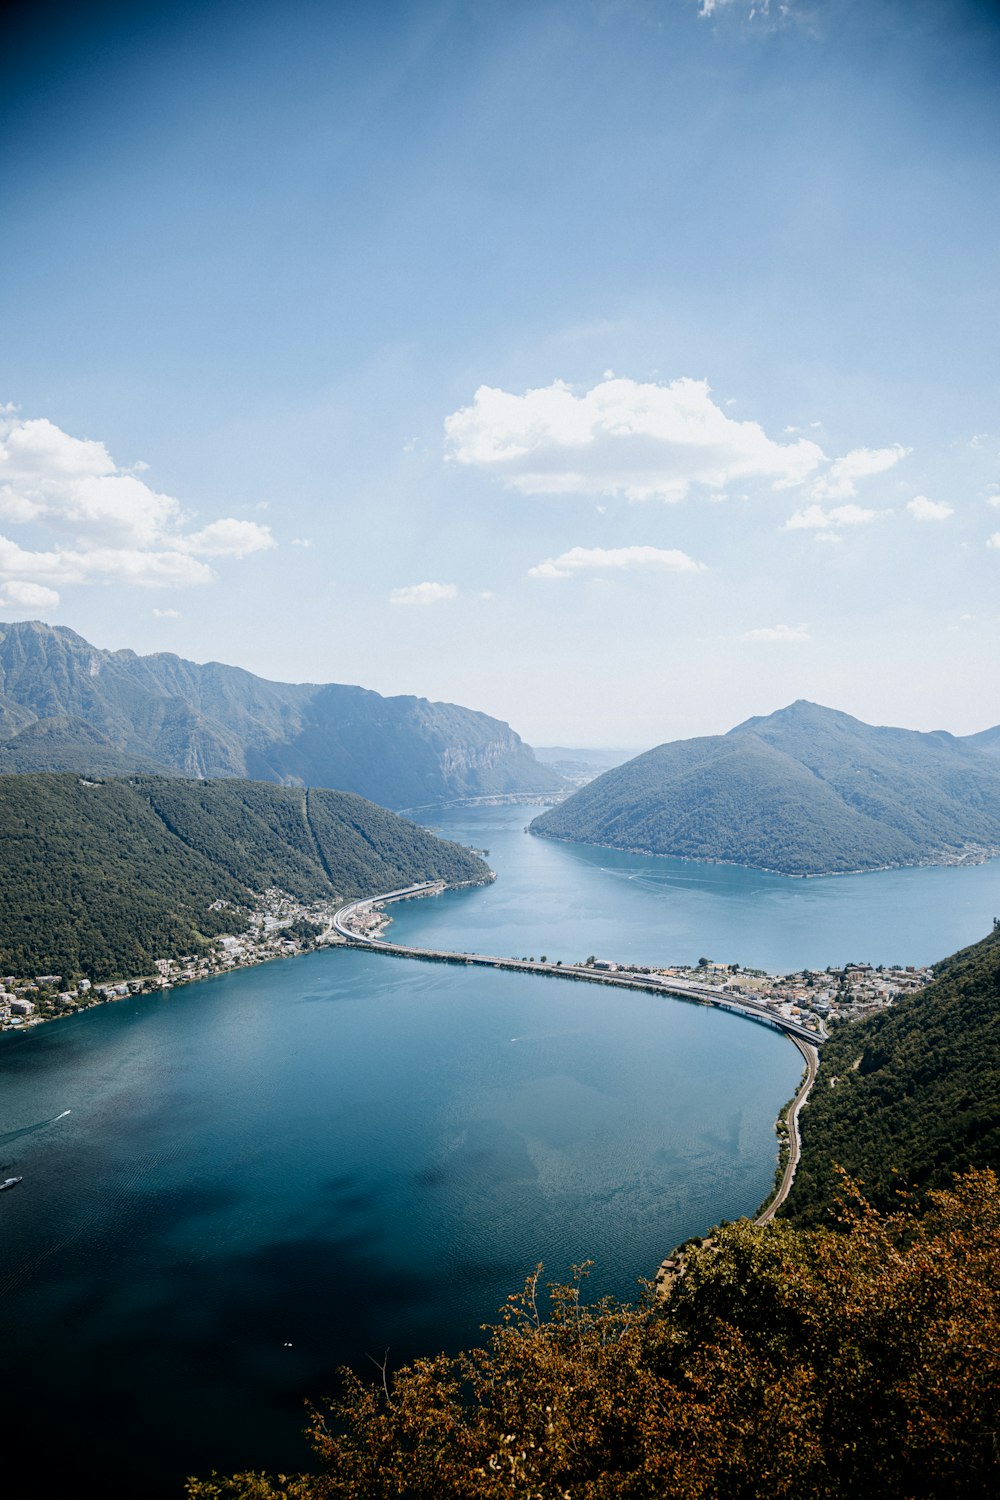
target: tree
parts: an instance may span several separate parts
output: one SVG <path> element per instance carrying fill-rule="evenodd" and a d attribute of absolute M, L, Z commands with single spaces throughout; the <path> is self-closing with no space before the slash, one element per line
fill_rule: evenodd
<path fill-rule="evenodd" d="M 993 1172 L 968 1173 L 918 1214 L 907 1201 L 894 1214 L 880 1215 L 846 1182 L 836 1229 L 799 1231 L 778 1220 L 762 1227 L 744 1219 L 716 1230 L 709 1240 L 686 1246 L 666 1300 L 623 1304 L 607 1298 L 588 1304 L 583 1297 L 587 1266 L 543 1295 L 539 1267 L 505 1306 L 484 1347 L 455 1356 L 438 1354 L 370 1383 L 346 1371 L 340 1396 L 312 1411 L 309 1436 L 320 1462 L 320 1474 L 273 1480 L 254 1474 L 189 1482 L 189 1500 L 566 1500 L 708 1500 L 712 1497 L 792 1497 L 992 1495 L 1000 1484 L 996 1390 L 1000 1381 L 1000 1290 L 995 1273 L 1000 1253 L 1000 1187 Z"/>

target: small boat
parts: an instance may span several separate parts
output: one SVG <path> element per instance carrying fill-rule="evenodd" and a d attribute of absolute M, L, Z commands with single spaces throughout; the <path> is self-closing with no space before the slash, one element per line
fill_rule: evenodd
<path fill-rule="evenodd" d="M 20 1176 L 14 1176 L 8 1178 L 1 1183 L 0 1184 L 0 1191 L 11 1188 L 19 1183 L 24 1179 Z"/>

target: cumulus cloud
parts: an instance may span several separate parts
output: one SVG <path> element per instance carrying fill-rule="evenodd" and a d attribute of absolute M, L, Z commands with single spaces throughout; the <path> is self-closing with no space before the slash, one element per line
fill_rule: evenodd
<path fill-rule="evenodd" d="M 391 605 L 420 605 L 425 606 L 454 599 L 458 592 L 456 585 L 433 582 L 424 582 L 418 584 L 398 588 L 391 591 L 389 598 Z"/>
<path fill-rule="evenodd" d="M 528 576 L 539 579 L 567 578 L 580 571 L 600 569 L 649 569 L 679 573 L 701 572 L 705 566 L 681 551 L 674 549 L 662 549 L 650 546 L 632 546 L 612 549 L 575 547 L 553 559 L 549 559 L 529 569 Z"/>
<path fill-rule="evenodd" d="M 152 610 L 152 615 L 157 618 L 165 618 L 169 619 L 180 618 L 180 612 L 173 608 L 158 608 L 154 607 Z"/>
<path fill-rule="evenodd" d="M 60 597 L 55 590 L 35 583 L 13 580 L 3 585 L 0 607 L 10 608 L 51 609 L 59 605 Z"/>
<path fill-rule="evenodd" d="M 872 510 L 851 503 L 826 510 L 818 504 L 811 505 L 793 514 L 784 524 L 785 530 L 806 529 L 817 529 L 829 534 L 832 528 L 837 528 L 869 524 L 884 516 L 892 513 L 887 510 Z"/>
<path fill-rule="evenodd" d="M 917 521 L 922 522 L 941 521 L 947 519 L 954 514 L 954 508 L 946 502 L 936 502 L 923 495 L 917 495 L 907 503 L 906 508 Z"/>
<path fill-rule="evenodd" d="M 8 538 L 0 535 L 0 579 L 31 579 L 66 584 L 106 581 L 148 587 L 201 584 L 212 581 L 214 575 L 208 565 L 181 552 L 173 551 L 154 552 L 131 548 L 56 549 L 47 552 L 24 549 Z"/>
<path fill-rule="evenodd" d="M 1000 532 L 995 532 L 987 540 L 986 544 L 987 548 L 994 550 L 1000 550 Z"/>
<path fill-rule="evenodd" d="M 695 487 L 708 491 L 723 491 L 729 484 L 761 481 L 780 489 L 804 482 L 826 461 L 822 450 L 809 439 L 784 444 L 770 439 L 757 422 L 731 419 L 712 399 L 707 381 L 681 377 L 669 384 L 644 383 L 609 376 L 579 396 L 563 380 L 518 395 L 485 385 L 476 390 L 473 403 L 451 414 L 445 421 L 447 456 L 454 463 L 494 470 L 511 487 L 527 494 L 581 494 L 622 495 L 631 500 L 681 501 Z"/>
<path fill-rule="evenodd" d="M 749 630 L 741 635 L 740 640 L 751 642 L 802 642 L 810 639 L 808 628 L 805 624 L 794 626 L 780 624 L 769 627 L 761 627 Z"/>
<path fill-rule="evenodd" d="M 0 415 L 0 520 L 13 525 L 28 525 L 53 537 L 50 547 L 35 550 L 0 535 L 0 581 L 81 583 L 108 582 L 148 587 L 209 583 L 215 576 L 209 565 L 196 559 L 205 556 L 241 558 L 275 545 L 269 527 L 225 517 L 193 532 L 178 500 L 154 489 L 138 476 L 148 467 L 140 462 L 126 468 L 117 464 L 102 442 L 72 437 L 47 419 L 20 419 L 8 407 Z"/>
<path fill-rule="evenodd" d="M 834 461 L 826 473 L 816 480 L 811 489 L 812 496 L 819 500 L 833 500 L 850 498 L 855 495 L 859 481 L 887 471 L 908 455 L 911 450 L 897 443 L 889 447 L 879 449 L 859 448 Z"/>
<path fill-rule="evenodd" d="M 198 531 L 178 540 L 178 548 L 187 553 L 206 556 L 227 556 L 242 558 L 253 553 L 272 548 L 276 544 L 270 528 L 251 521 L 227 518 L 212 523 Z"/>

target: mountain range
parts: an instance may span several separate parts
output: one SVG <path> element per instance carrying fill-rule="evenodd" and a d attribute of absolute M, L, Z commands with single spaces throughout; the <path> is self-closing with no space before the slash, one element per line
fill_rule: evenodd
<path fill-rule="evenodd" d="M 273 683 L 241 669 L 213 662 L 201 665 L 165 652 L 143 657 L 130 650 L 102 651 L 68 628 L 29 622 L 0 625 L 0 772 L 74 771 L 103 776 L 167 773 L 196 778 L 236 777 L 347 790 L 394 809 L 438 801 L 508 793 L 552 794 L 566 785 L 557 771 L 541 764 L 506 723 L 471 709 L 410 696 L 385 697 L 357 686 Z"/>
<path fill-rule="evenodd" d="M 871 726 L 840 712 L 801 700 L 769 716 L 750 718 L 725 734 L 663 744 L 605 773 L 532 822 L 534 834 L 649 853 L 749 865 L 793 876 L 933 863 L 948 863 L 1000 852 L 1000 728 L 967 737 Z"/>

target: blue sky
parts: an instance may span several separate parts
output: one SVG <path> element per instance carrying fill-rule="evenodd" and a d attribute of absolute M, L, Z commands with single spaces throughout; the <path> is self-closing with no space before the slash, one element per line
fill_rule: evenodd
<path fill-rule="evenodd" d="M 970 0 L 534 0 L 530 2 L 201 4 L 31 8 L 14 15 L 0 66 L 4 247 L 0 313 L 0 617 L 65 623 L 101 645 L 227 661 L 279 679 L 344 681 L 464 703 L 500 715 L 535 744 L 643 745 L 721 729 L 804 696 L 876 721 L 970 732 L 1000 721 L 996 663 L 1000 602 L 999 211 L 1000 7 Z"/>

